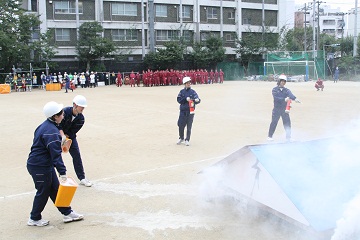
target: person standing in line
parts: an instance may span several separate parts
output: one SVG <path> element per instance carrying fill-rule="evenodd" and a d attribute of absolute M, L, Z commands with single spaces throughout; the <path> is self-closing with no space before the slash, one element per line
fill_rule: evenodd
<path fill-rule="evenodd" d="M 65 80 L 65 91 L 66 89 L 65 93 L 68 93 L 68 89 L 72 89 L 71 90 L 73 93 L 73 89 L 71 88 L 70 87 L 70 78 L 65 72 L 64 76 Z"/>
<path fill-rule="evenodd" d="M 286 80 L 287 82 L 287 77 L 283 74 L 279 76 L 279 79 L 277 83 L 277 86 L 272 89 L 272 93 L 274 102 L 274 107 L 272 111 L 272 120 L 269 129 L 268 136 L 268 140 L 271 141 L 273 140 L 273 135 L 277 126 L 279 120 L 281 116 L 286 133 L 286 139 L 287 141 L 291 141 L 291 122 L 290 118 L 289 113 L 285 112 L 287 104 L 289 100 L 296 100 L 294 101 L 300 103 L 300 102 L 292 93 L 288 88 L 285 88 Z"/>
<path fill-rule="evenodd" d="M 177 143 L 179 145 L 184 142 L 184 133 L 185 127 L 187 127 L 187 131 L 185 141 L 185 145 L 188 146 L 190 145 L 189 140 L 190 142 L 191 131 L 194 115 L 195 105 L 199 104 L 201 101 L 196 91 L 191 88 L 191 78 L 189 77 L 185 77 L 181 80 L 185 86 L 179 93 L 177 97 L 177 101 L 180 105 L 180 112 L 177 125 L 178 125 L 179 131 L 179 139 Z"/>
<path fill-rule="evenodd" d="M 64 108 L 64 118 L 59 125 L 59 129 L 62 137 L 66 136 L 66 138 L 72 139 L 72 143 L 70 147 L 69 152 L 72 157 L 73 161 L 74 169 L 79 180 L 81 185 L 88 187 L 92 187 L 92 183 L 85 177 L 85 174 L 81 156 L 79 146 L 77 140 L 77 133 L 83 126 L 85 122 L 85 118 L 83 114 L 85 107 L 87 107 L 87 101 L 85 97 L 81 95 L 76 95 L 73 100 L 73 106 Z"/>
<path fill-rule="evenodd" d="M 46 104 L 43 109 L 46 119 L 42 124 L 37 127 L 34 133 L 34 137 L 29 156 L 27 160 L 27 169 L 30 175 L 31 175 L 37 191 L 35 195 L 31 212 L 27 225 L 40 227 L 48 225 L 49 221 L 43 219 L 41 214 L 45 207 L 49 198 L 55 203 L 56 198 L 59 186 L 59 180 L 55 171 L 55 167 L 60 176 L 61 181 L 66 181 L 66 168 L 63 162 L 61 145 L 62 139 L 57 126 L 63 119 L 63 105 L 52 101 Z M 58 207 L 58 210 L 64 215 L 63 219 L 64 223 L 81 220 L 85 217 L 84 216 L 73 211 L 71 207 Z"/>
<path fill-rule="evenodd" d="M 337 83 L 339 79 L 339 72 L 340 74 L 339 69 L 337 66 L 334 73 L 334 83 Z"/>

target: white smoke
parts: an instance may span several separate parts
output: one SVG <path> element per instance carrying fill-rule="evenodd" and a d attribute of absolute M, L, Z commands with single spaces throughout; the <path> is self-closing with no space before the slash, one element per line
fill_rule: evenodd
<path fill-rule="evenodd" d="M 355 240 L 360 239 L 360 195 L 357 195 L 348 205 L 346 209 L 342 218 L 341 219 L 337 221 L 337 226 L 331 240 Z"/>

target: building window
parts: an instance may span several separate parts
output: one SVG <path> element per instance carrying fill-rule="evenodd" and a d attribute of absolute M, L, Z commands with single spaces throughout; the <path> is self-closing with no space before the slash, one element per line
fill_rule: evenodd
<path fill-rule="evenodd" d="M 193 36 L 193 32 L 188 30 L 184 30 L 183 33 L 183 39 L 188 42 L 191 42 L 193 39 L 192 40 Z"/>
<path fill-rule="evenodd" d="M 167 5 L 156 5 L 156 17 L 167 17 Z"/>
<path fill-rule="evenodd" d="M 230 11 L 232 12 L 228 12 L 228 19 L 235 19 L 235 11 Z"/>
<path fill-rule="evenodd" d="M 207 9 L 207 18 L 210 19 L 217 19 L 217 8 L 209 7 Z"/>
<path fill-rule="evenodd" d="M 55 1 L 54 4 L 54 12 L 58 14 L 76 14 L 76 2 L 68 1 Z M 82 14 L 83 12 L 83 3 L 81 2 L 77 2 L 79 3 L 78 5 L 79 13 Z"/>
<path fill-rule="evenodd" d="M 169 41 L 177 39 L 179 39 L 179 31 L 173 30 L 156 30 L 156 40 L 159 41 Z"/>
<path fill-rule="evenodd" d="M 137 4 L 127 3 L 113 3 L 112 6 L 112 15 L 116 15 L 131 16 L 137 16 Z"/>
<path fill-rule="evenodd" d="M 233 34 L 229 33 L 225 35 L 225 38 L 227 42 L 234 42 L 235 40 L 235 38 Z"/>
<path fill-rule="evenodd" d="M 137 41 L 138 39 L 137 34 L 137 30 L 133 29 L 129 30 L 130 29 L 115 29 L 113 30 L 112 31 L 112 40 L 115 41 Z"/>
<path fill-rule="evenodd" d="M 323 20 L 323 25 L 335 25 L 335 20 Z"/>
<path fill-rule="evenodd" d="M 191 18 L 191 6 L 182 6 L 182 17 L 185 18 Z"/>
<path fill-rule="evenodd" d="M 251 23 L 251 18 L 243 18 L 243 25 L 250 25 Z"/>
<path fill-rule="evenodd" d="M 202 41 L 206 41 L 210 36 L 210 32 L 201 32 L 200 36 L 200 40 Z"/>
<path fill-rule="evenodd" d="M 55 37 L 56 41 L 70 41 L 70 29 L 63 29 L 59 28 L 61 29 L 56 29 L 55 32 Z"/>

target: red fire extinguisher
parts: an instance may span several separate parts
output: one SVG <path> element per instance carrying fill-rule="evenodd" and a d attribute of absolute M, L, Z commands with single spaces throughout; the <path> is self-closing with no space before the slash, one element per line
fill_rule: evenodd
<path fill-rule="evenodd" d="M 290 113 L 291 104 L 292 100 L 290 98 L 287 102 L 286 108 L 285 111 L 286 113 Z"/>
<path fill-rule="evenodd" d="M 193 100 L 190 100 L 188 101 L 190 110 L 190 114 L 194 114 L 195 112 L 195 104 Z"/>

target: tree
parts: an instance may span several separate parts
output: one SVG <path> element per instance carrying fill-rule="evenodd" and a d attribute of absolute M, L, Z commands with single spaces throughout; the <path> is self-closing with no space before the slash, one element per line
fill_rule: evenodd
<path fill-rule="evenodd" d="M 262 60 L 263 54 L 269 51 L 277 50 L 279 46 L 279 34 L 273 32 L 267 27 L 263 36 L 261 32 L 252 32 L 250 28 L 247 32 L 242 33 L 242 37 L 236 40 L 236 52 L 239 56 L 238 60 L 239 60 L 244 67 L 245 74 L 247 75 L 250 62 L 258 61 Z"/>
<path fill-rule="evenodd" d="M 307 27 L 306 30 L 306 35 L 305 32 L 305 28 L 295 28 L 288 30 L 284 30 L 283 36 L 284 34 L 284 36 L 281 41 L 282 48 L 288 51 L 304 51 L 305 49 L 304 42 L 305 44 L 305 34 L 306 36 L 306 50 L 312 50 L 313 38 L 313 31 L 312 27 Z"/>
<path fill-rule="evenodd" d="M 0 48 L 1 52 L 0 59 L 0 65 L 4 67 L 5 70 L 10 71 L 13 65 L 20 67 L 26 68 L 30 62 L 40 65 L 42 60 L 51 58 L 55 54 L 54 49 L 49 43 L 50 38 L 48 34 L 40 34 L 38 28 L 40 22 L 37 15 L 31 14 L 26 14 L 18 1 L 10 0 L 0 0 Z M 34 33 L 39 34 L 39 39 L 35 40 L 32 37 Z"/>
<path fill-rule="evenodd" d="M 181 41 L 172 41 L 168 42 L 165 42 L 164 45 L 165 48 L 158 48 L 155 52 L 151 52 L 146 55 L 144 59 L 144 62 L 147 67 L 151 69 L 156 70 L 174 69 L 178 63 L 182 61 L 184 59 L 183 54 L 184 56 L 185 45 L 182 44 Z"/>
<path fill-rule="evenodd" d="M 211 68 L 215 68 L 217 64 L 218 63 L 223 61 L 225 57 L 225 48 L 223 47 L 223 43 L 222 39 L 218 37 L 213 36 L 211 37 L 210 37 L 206 40 L 205 45 L 207 53 L 207 59 Z"/>
<path fill-rule="evenodd" d="M 204 44 L 197 42 L 195 42 L 192 47 L 193 51 L 191 52 L 190 52 L 189 56 L 195 69 L 203 69 L 208 67 L 208 52 Z"/>
<path fill-rule="evenodd" d="M 91 62 L 97 59 L 104 57 L 109 57 L 113 54 L 115 54 L 116 49 L 114 43 L 109 39 L 101 37 L 103 32 L 103 28 L 100 23 L 96 22 L 87 22 L 82 24 L 79 28 L 79 37 L 76 48 L 77 53 L 80 60 L 86 62 L 87 70 L 90 70 Z"/>

